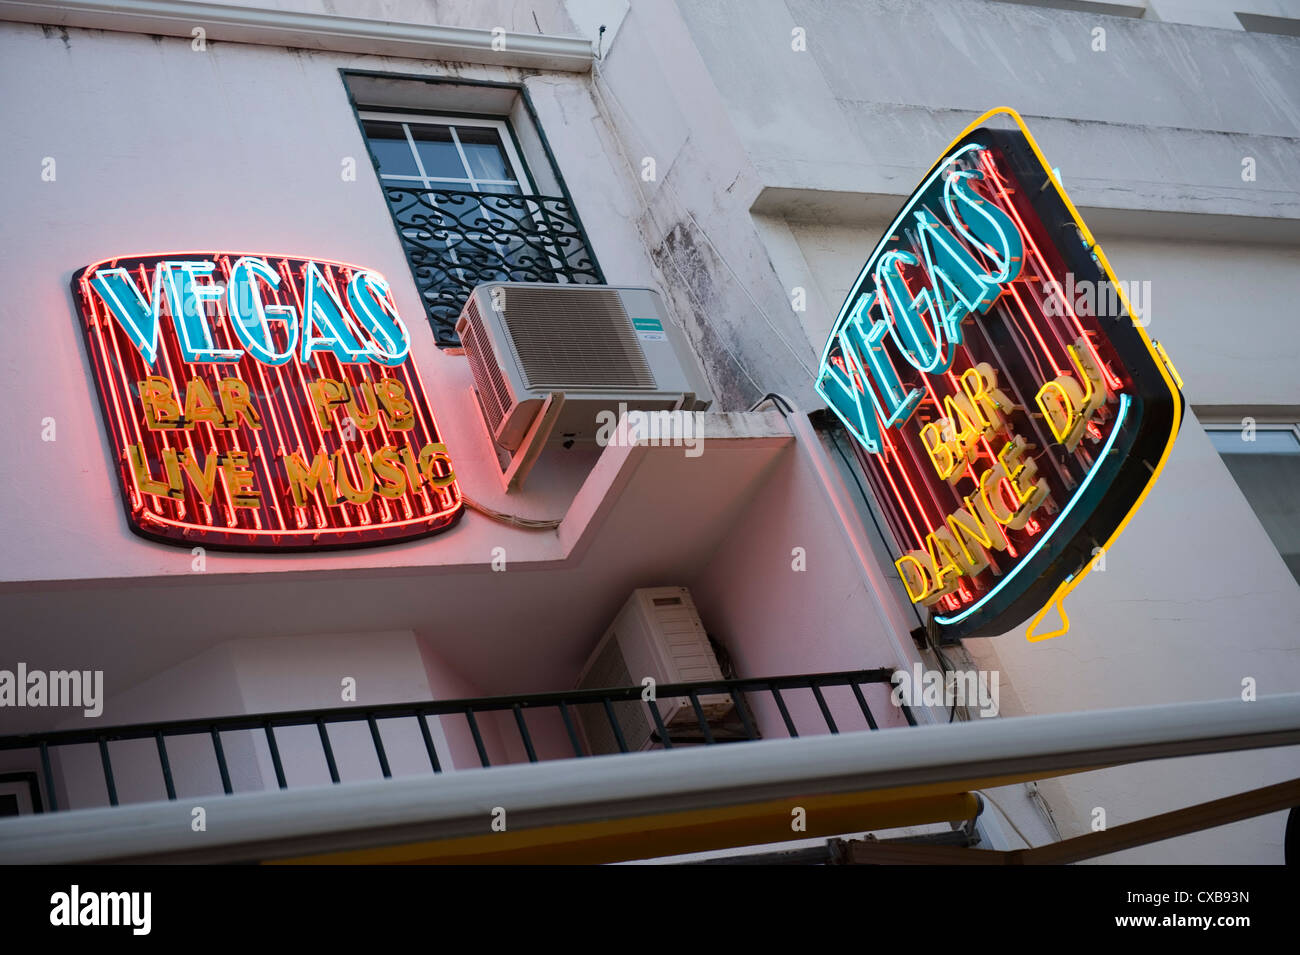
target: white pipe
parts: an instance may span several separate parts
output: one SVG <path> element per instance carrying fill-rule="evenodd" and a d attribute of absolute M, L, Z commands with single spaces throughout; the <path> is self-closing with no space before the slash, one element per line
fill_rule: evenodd
<path fill-rule="evenodd" d="M 25 864 L 116 860 L 213 862 L 270 858 L 489 833 L 493 807 L 504 807 L 511 830 L 822 794 L 892 790 L 932 782 L 959 792 L 974 780 L 1057 773 L 1154 759 L 1300 744 L 1300 695 L 1266 697 L 1250 703 L 1229 700 L 990 720 L 515 765 L 455 773 L 228 796 L 217 796 L 0 819 L 0 862 Z M 207 832 L 191 831 L 191 809 L 199 805 L 207 811 Z M 1242 789 L 1276 780 L 1241 779 Z"/>
<path fill-rule="evenodd" d="M 587 39 L 433 25 L 429 24 L 375 20 L 334 15 L 174 0 L 0 0 L 0 20 L 191 38 L 195 28 L 203 28 L 205 39 L 362 54 L 389 55 L 424 60 L 439 60 L 575 72 L 589 72 L 595 54 Z"/>

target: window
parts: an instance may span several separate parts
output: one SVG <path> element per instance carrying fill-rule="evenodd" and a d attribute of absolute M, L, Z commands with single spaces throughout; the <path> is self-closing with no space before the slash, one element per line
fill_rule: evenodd
<path fill-rule="evenodd" d="M 527 181 L 504 122 L 497 120 L 449 119 L 443 123 L 432 118 L 404 114 L 362 113 L 363 128 L 385 185 L 421 185 L 425 188 L 508 194 L 518 194 L 523 191 L 520 184 Z"/>
<path fill-rule="evenodd" d="M 1293 422 L 1279 423 L 1257 423 L 1247 417 L 1242 422 L 1205 424 L 1208 435 L 1294 576 L 1300 583 L 1300 426 Z"/>
<path fill-rule="evenodd" d="M 1240 12 L 1234 14 L 1245 31 L 1290 36 L 1300 36 L 1300 19 L 1288 17 L 1272 16 Z"/>
<path fill-rule="evenodd" d="M 466 298 L 476 285 L 497 281 L 576 283 L 604 283 L 569 198 L 537 194 L 507 121 L 500 119 L 372 110 L 362 110 L 358 117 L 428 316 L 440 345 L 458 345 L 454 327 Z"/>

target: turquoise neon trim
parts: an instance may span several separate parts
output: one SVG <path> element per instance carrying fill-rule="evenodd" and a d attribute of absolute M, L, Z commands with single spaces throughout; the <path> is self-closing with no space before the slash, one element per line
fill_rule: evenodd
<path fill-rule="evenodd" d="M 99 269 L 90 277 L 90 283 L 149 366 L 156 364 L 160 321 L 161 287 L 161 272 L 155 272 L 151 302 L 147 302 L 127 270 L 121 268 Z M 115 285 L 134 294 L 135 303 L 120 297 Z"/>
<path fill-rule="evenodd" d="M 931 173 L 920 187 L 914 193 L 915 198 L 899 214 L 884 234 L 850 288 L 851 292 L 859 290 L 864 279 L 872 270 L 877 258 L 877 253 L 888 243 L 900 224 L 912 210 L 916 203 L 933 182 L 940 175 L 958 158 L 971 151 L 986 148 L 982 143 L 971 143 L 951 155 Z M 858 294 L 851 294 L 842 306 L 832 327 L 836 330 L 843 322 L 846 315 L 858 297 Z M 836 337 L 833 331 L 823 351 L 821 365 L 827 365 L 829 358 L 829 354 Z"/>
<path fill-rule="evenodd" d="M 958 623 L 979 609 L 1005 587 L 1027 565 L 1061 525 L 1085 492 L 1105 461 L 1118 435 L 1130 405 L 1130 397 L 1126 394 L 1121 394 L 1115 422 L 1110 434 L 1092 468 L 1082 481 L 1076 493 L 1063 509 L 1051 528 L 1001 581 L 978 601 L 955 616 L 935 618 L 935 622 L 946 625 Z"/>
<path fill-rule="evenodd" d="M 855 317 L 854 312 L 863 296 L 860 292 L 863 282 L 871 274 L 883 255 L 882 251 L 898 228 L 936 179 L 947 171 L 957 159 L 970 152 L 987 148 L 981 143 L 970 143 L 946 158 L 942 163 L 938 164 L 914 194 L 912 201 L 901 211 L 877 244 L 851 287 L 853 294 L 847 297 L 836 318 L 822 352 L 814 388 L 846 425 L 857 440 L 871 453 L 881 453 L 880 439 L 871 440 L 871 433 L 879 430 L 876 420 L 863 420 L 861 431 L 853 425 L 822 386 L 829 377 L 847 393 L 850 389 L 855 390 L 850 376 L 848 386 L 841 380 L 841 376 L 830 360 L 832 352 L 845 335 L 846 325 L 851 323 Z M 877 399 L 864 368 L 854 368 L 862 375 L 864 388 L 870 396 L 866 413 L 871 414 L 871 406 Z M 888 329 L 908 361 L 915 365 L 909 352 L 897 338 L 898 332 L 893 322 L 888 322 Z M 845 353 L 844 362 L 858 364 L 851 355 Z M 944 357 L 942 342 L 936 360 L 936 364 Z M 857 401 L 857 410 L 862 411 L 862 401 Z M 950 341 L 948 347 L 950 354 L 953 347 Z M 926 289 L 921 296 L 929 295 Z M 856 396 L 848 395 L 856 401 Z"/>

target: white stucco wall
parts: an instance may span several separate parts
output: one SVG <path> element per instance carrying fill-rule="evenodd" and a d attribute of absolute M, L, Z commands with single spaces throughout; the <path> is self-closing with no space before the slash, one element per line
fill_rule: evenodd
<path fill-rule="evenodd" d="M 1189 404 L 1282 410 L 1300 403 L 1293 370 L 1300 350 L 1293 314 L 1300 283 L 1299 197 L 1291 164 L 1300 153 L 1300 41 L 1001 3 L 781 2 L 746 4 L 714 0 L 678 5 L 726 105 L 758 186 L 752 221 L 782 287 L 806 289 L 808 309 L 797 316 L 811 347 L 820 351 L 835 314 L 892 213 L 946 144 L 984 108 L 1005 104 L 1019 108 L 1094 230 L 1122 281 L 1149 282 L 1150 334 L 1165 346 L 1185 381 Z M 997 638 L 966 641 L 976 665 L 1001 672 L 1006 716 L 1239 696 L 1244 677 L 1258 679 L 1261 694 L 1300 689 L 1300 650 L 1294 639 L 1300 590 L 1191 412 L 1168 465 L 1146 505 L 1094 575 L 1070 599 L 1071 632 L 1047 643 L 1027 644 L 1022 628 Z M 1106 807 L 1111 825 L 1294 776 L 1294 750 L 1115 769 L 1042 785 L 1065 836 L 1088 832 L 1094 807 Z M 1283 816 L 1272 816 L 1125 853 L 1115 861 L 1280 862 Z M 1048 838 L 1041 814 L 1017 786 L 996 796 L 1033 839 Z M 1253 183 L 1240 177 L 1244 155 L 1268 171 Z M 1090 51 L 1090 30 L 1106 27 L 1107 52 Z M 807 53 L 789 49 L 794 27 L 806 29 Z M 760 72 L 744 67 L 758 59 L 776 65 Z"/>
<path fill-rule="evenodd" d="M 592 77 L 215 43 L 198 53 L 184 40 L 0 23 L 0 82 L 12 91 L 0 178 L 7 185 L 0 346 L 10 397 L 0 408 L 7 453 L 0 588 L 24 619 L 66 629 L 80 626 L 74 588 L 96 588 L 95 606 L 176 614 L 197 591 L 189 553 L 146 542 L 128 533 L 67 282 L 74 269 L 108 255 L 168 248 L 224 248 L 315 255 L 364 263 L 388 275 L 460 478 L 475 498 L 513 512 L 554 518 L 573 502 L 591 461 L 554 463 L 521 495 L 501 495 L 469 392 L 465 359 L 436 349 L 339 77 L 341 67 L 524 83 L 610 282 L 659 286 L 701 357 L 723 408 L 740 408 L 770 389 L 813 407 L 810 370 L 845 291 L 877 237 L 880 222 L 952 136 L 989 105 L 1020 107 L 1079 204 L 1108 215 L 1099 236 L 1123 279 L 1153 282 L 1153 334 L 1168 347 L 1194 405 L 1297 405 L 1295 324 L 1300 210 L 1300 41 L 1165 22 L 1106 18 L 1107 52 L 1088 47 L 1097 16 L 995 2 L 644 0 L 632 3 Z M 1192 415 L 1150 502 L 1070 605 L 1071 635 L 1031 646 L 1016 632 L 969 646 L 978 664 L 1003 671 L 1009 715 L 1234 696 L 1247 675 L 1266 693 L 1300 689 L 1293 625 L 1300 616 L 1300 592 Z M 671 530 L 618 516 L 593 552 L 629 539 L 652 556 L 630 568 L 566 567 L 566 585 L 583 572 L 601 574 L 582 608 L 559 604 L 545 572 L 503 589 L 558 647 L 542 672 L 505 658 L 497 691 L 532 689 L 575 673 L 603 618 L 637 585 L 692 582 L 704 613 L 751 673 L 889 665 L 897 659 L 880 628 L 860 625 L 870 607 L 828 513 L 804 502 L 820 492 L 794 458 L 759 449 L 753 466 L 705 456 L 693 471 L 655 459 L 621 479 L 663 510 L 715 528 L 675 556 Z M 229 612 L 230 639 L 261 630 L 219 660 L 159 639 L 132 643 L 193 678 L 210 666 L 213 697 L 187 695 L 185 679 L 140 684 L 114 711 L 155 720 L 198 700 L 234 712 L 326 704 L 325 690 L 284 679 L 309 654 L 324 686 L 349 666 L 372 665 L 386 697 L 475 695 L 496 643 L 466 644 L 476 613 L 434 604 L 427 631 L 394 631 L 395 619 L 428 609 L 409 582 L 448 568 L 482 568 L 499 543 L 533 573 L 564 553 L 564 542 L 467 519 L 450 534 L 383 550 L 314 556 L 211 556 L 203 606 Z M 1046 789 L 1067 834 L 1084 831 L 1097 804 L 1119 822 L 1292 776 L 1296 753 L 1279 751 L 1086 774 Z M 522 31 L 575 32 L 561 6 L 378 0 L 347 5 L 346 13 Z M 1142 860 L 1278 862 L 1279 821 L 1268 817 L 1132 854 Z M 298 637 L 372 600 L 380 657 L 364 657 L 367 636 Z M 269 778 L 267 756 L 250 742 L 240 764 L 250 783 Z M 508 725 L 486 727 L 494 754 L 522 758 Z M 591 633 L 558 633 L 557 615 L 580 612 Z M 281 0 L 281 9 L 339 12 L 328 0 Z M 809 573 L 790 573 L 790 547 L 809 547 Z M 74 596 L 56 611 L 26 598 L 66 591 Z M 538 733 L 548 754 L 564 750 L 558 726 Z M 473 757 L 462 734 L 447 737 L 457 763 Z M 794 286 L 810 290 L 806 313 L 788 307 Z M 807 29 L 808 52 L 790 49 L 792 28 Z M 1240 179 L 1244 156 L 1258 160 L 1258 180 Z M 358 159 L 355 183 L 339 176 L 344 158 Z M 56 420 L 58 441 L 40 440 L 45 418 Z M 673 502 L 685 485 L 714 496 Z M 58 163 L 55 182 L 40 177 L 47 156 Z M 343 745 L 361 761 L 368 738 Z M 428 585 L 447 594 L 468 577 Z"/>
<path fill-rule="evenodd" d="M 12 443 L 12 460 L 30 463 L 11 472 L 12 493 L 0 507 L 10 544 L 0 556 L 0 581 L 33 581 L 188 575 L 189 559 L 183 550 L 158 547 L 128 534 L 67 281 L 75 269 L 113 254 L 172 249 L 231 249 L 324 257 L 366 265 L 387 275 L 458 475 L 472 497 L 517 513 L 551 516 L 563 510 L 584 474 L 544 468 L 532 486 L 506 503 L 474 404 L 466 359 L 437 350 L 338 72 L 343 67 L 432 75 L 456 74 L 505 82 L 523 80 L 518 71 L 430 64 L 219 43 L 197 53 L 184 40 L 92 31 L 45 31 L 39 26 L 0 23 L 0 69 L 6 89 L 32 88 L 8 104 L 12 132 L 0 168 L 10 190 L 2 248 L 8 292 L 0 310 L 0 344 L 16 398 L 0 410 L 0 429 Z M 649 260 L 619 210 L 626 187 L 591 126 L 595 112 L 581 78 L 557 74 L 528 82 L 540 119 L 597 247 L 607 251 L 610 278 L 628 284 L 655 284 Z M 311 558 L 214 556 L 210 569 L 230 572 L 459 563 L 483 560 L 503 534 L 479 521 L 455 529 L 457 544 L 443 537 L 380 552 Z M 517 557 L 544 556 L 547 545 L 535 536 L 504 531 Z M 40 439 L 44 420 L 56 422 L 57 441 Z M 45 157 L 55 160 L 55 181 L 41 180 Z M 343 161 L 356 160 L 356 181 L 343 178 Z"/>

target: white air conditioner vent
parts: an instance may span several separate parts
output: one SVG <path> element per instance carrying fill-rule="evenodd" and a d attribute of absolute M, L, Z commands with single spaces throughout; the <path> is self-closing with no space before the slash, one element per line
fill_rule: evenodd
<path fill-rule="evenodd" d="M 617 636 L 607 641 L 602 641 L 602 648 L 589 663 L 584 684 L 591 688 L 622 687 L 637 685 L 630 674 L 618 640 Z M 592 753 L 612 753 L 620 752 L 612 725 L 601 707 L 589 705 L 583 708 L 582 721 Z M 613 701 L 611 705 L 625 740 L 648 740 L 653 730 L 650 717 L 640 701 Z"/>
<path fill-rule="evenodd" d="M 579 689 L 639 686 L 649 676 L 659 685 L 721 680 L 723 675 L 687 588 L 679 587 L 636 589 L 595 648 L 579 679 Z M 632 752 L 656 747 L 656 729 L 647 706 L 656 706 L 667 731 L 697 732 L 698 718 L 688 697 L 658 697 L 652 704 L 639 700 L 612 703 L 625 743 Z M 589 748 L 595 755 L 620 752 L 604 706 L 589 704 L 580 707 L 580 718 Z M 729 694 L 702 694 L 698 699 L 709 726 L 719 724 L 734 711 L 734 702 Z"/>
<path fill-rule="evenodd" d="M 478 301 L 470 296 L 462 313 L 460 324 L 462 344 L 468 351 L 482 358 L 470 363 L 480 404 L 490 430 L 495 431 L 500 425 L 512 403 L 511 395 L 502 375 L 500 364 L 496 361 L 479 312 Z"/>
<path fill-rule="evenodd" d="M 706 411 L 713 398 L 692 348 L 668 314 L 658 293 L 646 288 L 504 282 L 479 285 L 468 298 L 457 324 L 488 434 L 503 459 L 503 481 L 508 491 L 518 488 L 546 441 L 570 443 L 595 440 L 606 412 Z"/>
<path fill-rule="evenodd" d="M 506 327 L 526 386 L 531 389 L 654 389 L 657 385 L 619 291 L 605 288 L 585 289 L 578 286 L 526 285 L 503 287 L 501 298 Z"/>

